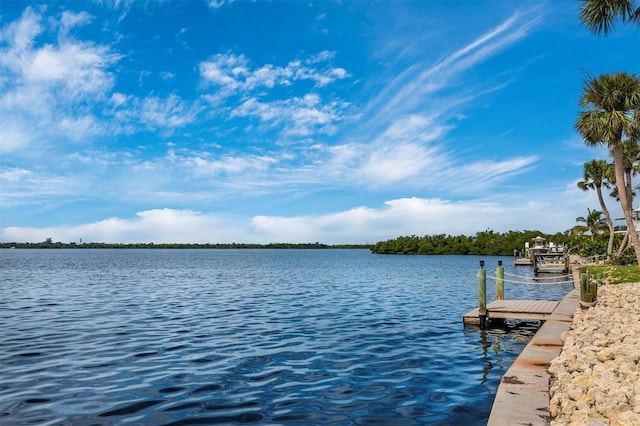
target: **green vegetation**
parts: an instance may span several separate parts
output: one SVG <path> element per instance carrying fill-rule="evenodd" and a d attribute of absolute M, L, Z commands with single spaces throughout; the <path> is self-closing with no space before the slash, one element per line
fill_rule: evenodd
<path fill-rule="evenodd" d="M 597 195 L 600 206 L 604 215 L 604 220 L 608 229 L 609 235 L 609 239 L 607 247 L 607 254 L 612 254 L 614 241 L 615 229 L 611 216 L 604 200 L 602 189 L 610 189 L 615 186 L 615 170 L 613 164 L 609 163 L 605 160 L 597 160 L 595 159 L 584 164 L 583 180 L 578 182 L 577 186 L 584 191 L 592 190 L 596 190 Z"/>
<path fill-rule="evenodd" d="M 640 158 L 640 79 L 637 75 L 623 72 L 585 78 L 580 104 L 583 108 L 575 124 L 575 128 L 581 135 L 587 146 L 608 146 L 613 162 L 613 175 L 608 165 L 596 160 L 585 164 L 585 180 L 577 185 L 585 190 L 595 189 L 609 229 L 610 238 L 607 248 L 607 254 L 612 254 L 614 236 L 611 218 L 604 203 L 600 188 L 614 186 L 613 196 L 617 197 L 620 203 L 628 230 L 633 231 L 632 209 L 633 195 L 632 175 L 638 171 L 637 163 Z M 640 2 L 636 0 L 580 0 L 580 23 L 593 33 L 607 35 L 612 31 L 616 22 L 629 23 L 640 25 Z M 637 232 L 627 232 L 624 239 L 620 244 L 616 257 L 624 262 L 628 254 L 629 241 L 636 263 L 640 264 L 640 239 Z"/>
<path fill-rule="evenodd" d="M 616 21 L 620 21 L 624 23 L 635 23 L 640 24 L 640 7 L 637 0 L 579 0 L 582 3 L 580 16 L 581 24 L 594 33 L 608 35 L 612 30 Z"/>
<path fill-rule="evenodd" d="M 628 229 L 634 229 L 631 213 L 632 209 L 632 183 L 629 175 L 625 174 L 625 144 L 638 145 L 638 134 L 637 129 L 640 117 L 640 79 L 634 74 L 622 72 L 612 74 L 604 74 L 598 77 L 590 77 L 584 82 L 583 93 L 579 102 L 584 109 L 579 114 L 575 126 L 587 146 L 605 146 L 610 149 L 613 160 L 617 193 Z M 630 232 L 629 237 L 635 250 L 636 260 L 640 264 L 640 239 L 637 233 Z"/>
<path fill-rule="evenodd" d="M 640 265 L 605 265 L 603 266 L 590 266 L 586 268 L 590 275 L 594 276 L 598 273 L 602 273 L 603 281 L 608 284 L 615 284 L 635 282 L 640 282 Z"/>
<path fill-rule="evenodd" d="M 490 230 L 477 233 L 473 236 L 453 236 L 444 234 L 419 236 L 402 236 L 394 239 L 378 242 L 371 247 L 371 251 L 378 254 L 409 254 L 432 255 L 488 255 L 513 256 L 515 251 L 522 252 L 526 242 L 532 244 L 534 238 L 540 236 L 557 245 L 563 244 L 570 254 L 576 254 L 583 257 L 598 256 L 606 257 L 607 248 L 609 237 L 606 233 L 598 233 L 593 236 L 588 234 L 583 235 L 572 229 L 563 233 L 549 234 L 537 230 L 517 231 L 510 231 L 506 233 L 498 233 Z M 635 254 L 632 248 L 628 248 L 620 254 L 610 256 L 610 263 L 624 265 L 635 263 Z M 616 245 L 623 243 L 624 234 L 616 233 L 614 237 Z"/>
<path fill-rule="evenodd" d="M 473 236 L 454 236 L 442 234 L 436 235 L 427 235 L 422 237 L 414 236 L 404 236 L 389 240 L 376 243 L 371 250 L 378 254 L 407 254 L 440 255 L 446 254 L 453 255 L 494 255 L 513 256 L 514 250 L 522 251 L 526 242 L 532 243 L 533 238 L 541 236 L 556 244 L 570 245 L 580 239 L 567 233 L 545 234 L 537 230 L 517 231 L 510 231 L 506 233 L 499 233 L 488 230 L 477 233 Z"/>
<path fill-rule="evenodd" d="M 179 243 L 131 243 L 127 244 L 123 243 L 73 243 L 53 242 L 49 237 L 47 240 L 37 243 L 24 243 L 10 242 L 0 243 L 0 248 L 39 249 L 370 249 L 371 245 L 361 244 L 353 244 L 331 245 L 322 244 L 318 242 L 312 243 L 279 243 L 261 244 L 239 243 L 205 243 L 201 244 Z"/>
<path fill-rule="evenodd" d="M 592 274 L 588 273 L 580 273 L 580 302 L 592 303 L 597 301 L 598 287 L 602 281 L 602 273 L 600 272 L 596 273 L 595 278 Z"/>
<path fill-rule="evenodd" d="M 586 217 L 580 217 L 576 218 L 576 222 L 583 223 L 585 225 L 576 225 L 573 229 L 575 233 L 582 235 L 589 234 L 592 242 L 594 241 L 596 236 L 603 231 L 607 231 L 608 229 L 606 219 L 602 216 L 603 212 L 596 210 L 592 210 L 588 208 L 588 213 Z"/>

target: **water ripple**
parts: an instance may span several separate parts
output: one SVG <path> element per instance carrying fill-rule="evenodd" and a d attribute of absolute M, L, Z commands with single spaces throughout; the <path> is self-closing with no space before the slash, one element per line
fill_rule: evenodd
<path fill-rule="evenodd" d="M 217 250 L 5 250 L 0 253 L 0 327 L 3 331 L 3 343 L 0 347 L 0 424 L 125 424 L 186 425 L 209 424 L 301 424 L 362 425 L 485 424 L 500 377 L 537 328 L 535 324 L 514 322 L 482 333 L 462 326 L 461 315 L 475 305 L 475 257 L 378 257 L 365 251 Z M 540 289 L 539 298 L 557 299 L 569 290 L 570 286 Z M 531 288 L 507 289 L 530 298 Z"/>

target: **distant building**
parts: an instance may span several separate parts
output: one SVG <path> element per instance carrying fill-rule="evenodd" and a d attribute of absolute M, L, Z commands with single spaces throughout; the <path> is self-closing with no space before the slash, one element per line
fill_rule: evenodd
<path fill-rule="evenodd" d="M 640 208 L 632 210 L 631 215 L 634 226 L 637 233 L 640 233 Z M 627 228 L 624 216 L 621 218 L 616 218 L 615 221 L 622 221 L 622 223 L 615 225 L 614 229 L 616 233 L 626 233 Z"/>

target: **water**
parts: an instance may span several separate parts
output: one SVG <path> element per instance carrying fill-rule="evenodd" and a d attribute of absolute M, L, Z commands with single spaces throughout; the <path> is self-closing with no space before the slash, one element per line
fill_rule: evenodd
<path fill-rule="evenodd" d="M 218 424 L 348 425 L 485 424 L 502 375 L 535 332 L 536 324 L 515 322 L 486 332 L 462 325 L 461 315 L 477 305 L 477 272 L 479 256 L 381 256 L 362 250 L 1 250 L 0 255 L 0 425 L 36 424 L 93 425 L 127 424 L 162 425 Z M 506 298 L 559 299 L 572 288 L 569 283 L 560 285 L 506 285 Z M 484 257 L 491 276 L 498 259 L 504 259 L 507 274 L 514 272 L 511 258 Z M 488 298 L 493 300 L 492 282 L 488 280 Z M 531 274 L 530 268 L 518 267 L 517 273 Z"/>

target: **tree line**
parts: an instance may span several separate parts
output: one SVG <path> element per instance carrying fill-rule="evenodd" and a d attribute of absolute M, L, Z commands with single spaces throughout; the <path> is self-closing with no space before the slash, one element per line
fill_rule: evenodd
<path fill-rule="evenodd" d="M 47 238 L 45 241 L 32 243 L 28 242 L 6 242 L 0 243 L 0 248 L 33 249 L 370 249 L 372 245 L 364 244 L 346 244 L 328 245 L 317 242 L 313 243 L 271 243 L 265 244 L 243 243 L 155 243 L 151 242 L 147 243 L 108 243 L 90 242 L 80 243 L 72 242 L 68 243 L 62 242 L 54 242 L 51 238 Z"/>
<path fill-rule="evenodd" d="M 515 252 L 523 252 L 526 242 L 533 244 L 533 239 L 537 237 L 543 237 L 549 242 L 566 246 L 581 243 L 581 238 L 574 236 L 569 232 L 552 234 L 546 234 L 537 230 L 511 231 L 500 233 L 490 230 L 479 232 L 472 236 L 458 235 L 454 236 L 442 234 L 419 236 L 402 236 L 397 238 L 379 242 L 373 245 L 371 252 L 378 254 L 409 254 L 432 255 L 490 255 L 513 256 Z"/>
<path fill-rule="evenodd" d="M 89 242 L 77 243 L 54 242 L 50 237 L 41 242 L 0 242 L 0 249 L 174 249 L 366 249 L 376 254 L 462 255 L 491 255 L 510 256 L 517 252 L 522 253 L 526 242 L 532 243 L 534 238 L 543 237 L 548 241 L 571 249 L 573 253 L 583 256 L 599 255 L 606 252 L 608 237 L 605 232 L 592 234 L 578 233 L 571 229 L 563 233 L 547 234 L 537 230 L 511 231 L 500 233 L 490 230 L 479 232 L 472 236 L 462 235 L 455 236 L 443 234 L 419 236 L 404 236 L 371 244 L 339 244 L 331 245 L 319 243 L 272 243 L 266 244 L 244 243 L 112 243 Z M 616 244 L 623 244 L 623 234 L 616 233 Z M 634 257 L 626 254 L 618 257 L 628 262 Z"/>

